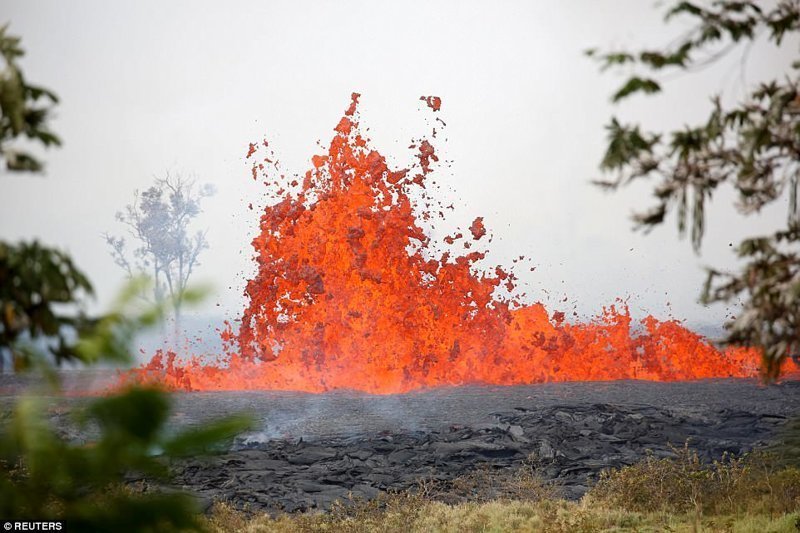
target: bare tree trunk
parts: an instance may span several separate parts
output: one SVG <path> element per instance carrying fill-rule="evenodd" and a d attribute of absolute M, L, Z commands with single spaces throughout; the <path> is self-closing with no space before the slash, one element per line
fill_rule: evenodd
<path fill-rule="evenodd" d="M 177 292 L 173 301 L 176 324 L 176 328 L 180 323 L 180 317 L 182 304 L 183 292 L 185 287 L 184 280 L 184 267 L 182 255 L 179 259 L 179 267 L 177 285 L 178 285 Z"/>
<path fill-rule="evenodd" d="M 153 297 L 154 295 L 154 304 L 160 308 L 163 304 L 163 295 L 161 294 L 160 283 L 160 274 L 161 270 L 156 260 L 154 260 L 153 274 L 154 278 Z M 159 323 L 159 327 L 162 335 L 166 335 L 166 325 L 164 321 L 160 319 Z"/>
<path fill-rule="evenodd" d="M 171 300 L 171 304 L 173 311 L 173 323 L 172 334 L 173 348 L 177 353 L 179 350 L 179 337 L 180 319 L 179 298 L 172 277 L 172 275 L 169 269 L 164 269 L 164 272 Z"/>

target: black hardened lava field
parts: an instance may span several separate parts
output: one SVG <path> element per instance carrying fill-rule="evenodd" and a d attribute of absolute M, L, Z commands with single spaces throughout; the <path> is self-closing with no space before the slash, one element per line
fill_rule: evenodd
<path fill-rule="evenodd" d="M 236 439 L 231 449 L 209 457 L 189 459 L 175 466 L 176 484 L 195 493 L 206 505 L 218 499 L 254 509 L 294 511 L 328 507 L 336 499 L 375 497 L 380 491 L 412 488 L 425 479 L 444 482 L 482 468 L 504 471 L 531 464 L 543 478 L 552 480 L 567 498 L 581 497 L 603 469 L 630 464 L 649 454 L 667 456 L 686 443 L 706 460 L 718 459 L 726 452 L 738 454 L 779 440 L 782 427 L 800 407 L 800 381 L 762 387 L 756 380 L 705 380 L 688 382 L 658 383 L 635 381 L 563 383 L 508 387 L 474 386 L 438 389 L 398 395 L 372 395 L 343 391 L 320 394 L 273 392 L 176 393 L 172 427 L 201 425 L 207 420 L 237 412 L 251 413 L 257 421 L 256 429 Z M 70 421 L 70 406 L 86 401 L 82 396 L 54 399 L 49 410 L 64 433 L 74 440 L 90 439 L 92 434 L 80 433 Z M 6 381 L 0 399 L 5 411 L 18 387 Z"/>

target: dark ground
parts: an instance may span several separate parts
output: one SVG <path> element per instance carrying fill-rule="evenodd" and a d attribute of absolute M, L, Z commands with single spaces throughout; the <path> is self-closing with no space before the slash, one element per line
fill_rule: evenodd
<path fill-rule="evenodd" d="M 337 392 L 320 395 L 284 392 L 175 393 L 174 427 L 202 424 L 204 420 L 243 411 L 252 413 L 258 421 L 258 429 L 238 439 L 230 451 L 210 458 L 189 460 L 177 468 L 177 483 L 198 493 L 205 503 L 218 498 L 259 509 L 299 510 L 328 507 L 333 500 L 351 495 L 371 498 L 381 490 L 408 488 L 424 478 L 445 481 L 483 467 L 506 473 L 527 462 L 535 464 L 540 475 L 558 482 L 567 497 L 576 498 L 583 494 L 602 469 L 633 463 L 650 450 L 658 456 L 672 454 L 671 446 L 682 446 L 686 441 L 706 459 L 719 459 L 724 452 L 741 453 L 775 440 L 788 417 L 800 413 L 800 381 L 764 387 L 752 380 L 708 380 L 691 382 L 659 383 L 628 381 L 597 383 L 562 383 L 509 387 L 470 386 L 387 396 L 373 396 L 352 392 Z M 87 400 L 80 398 L 59 399 L 52 404 L 52 416 L 71 438 L 84 439 L 67 424 L 69 407 Z M 0 410 L 9 404 L 21 386 L 6 376 L 0 376 Z M 100 378 L 82 375 L 66 380 L 74 390 Z"/>

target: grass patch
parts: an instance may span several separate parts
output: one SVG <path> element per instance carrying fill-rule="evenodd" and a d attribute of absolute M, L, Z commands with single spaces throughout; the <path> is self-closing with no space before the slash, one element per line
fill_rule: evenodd
<path fill-rule="evenodd" d="M 255 532 L 300 533 L 325 531 L 346 533 L 465 532 L 545 532 L 562 533 L 602 531 L 673 532 L 715 531 L 745 532 L 797 532 L 800 521 L 800 512 L 777 515 L 739 513 L 734 515 L 701 516 L 684 513 L 640 513 L 563 500 L 532 502 L 500 500 L 480 503 L 465 503 L 453 505 L 427 500 L 408 499 L 399 496 L 385 499 L 382 505 L 351 508 L 348 513 L 308 513 L 292 515 L 285 514 L 274 517 L 264 514 L 250 516 L 225 504 L 217 504 L 209 520 L 209 529 L 216 532 Z"/>
<path fill-rule="evenodd" d="M 489 465 L 480 466 L 468 473 L 449 481 L 421 480 L 412 492 L 426 499 L 448 504 L 493 502 L 498 500 L 535 502 L 547 500 L 561 499 L 561 489 L 552 482 L 543 480 L 538 474 L 535 460 L 523 462 L 519 467 L 513 470 Z"/>
<path fill-rule="evenodd" d="M 778 514 L 791 512 L 800 508 L 800 469 L 793 466 L 780 465 L 773 456 L 761 452 L 740 457 L 724 456 L 722 460 L 707 464 L 702 462 L 696 452 L 685 446 L 675 450 L 677 457 L 660 459 L 650 456 L 629 467 L 604 472 L 599 481 L 584 498 L 609 507 L 641 512 L 691 512 L 701 514 L 735 514 L 744 510 L 753 514 Z"/>
<path fill-rule="evenodd" d="M 483 469 L 449 482 L 423 482 L 413 491 L 385 493 L 370 501 L 337 502 L 328 513 L 283 514 L 276 516 L 244 512 L 224 503 L 217 503 L 207 521 L 209 529 L 220 533 L 228 531 L 294 533 L 324 531 L 349 533 L 374 532 L 520 532 L 665 531 L 795 532 L 800 530 L 800 469 L 778 465 L 768 454 L 752 454 L 740 458 L 728 457 L 711 464 L 702 464 L 696 453 L 685 447 L 676 450 L 676 458 L 658 459 L 651 456 L 634 465 L 605 473 L 595 487 L 579 502 L 563 500 L 553 485 L 540 479 L 530 464 L 514 472 Z"/>

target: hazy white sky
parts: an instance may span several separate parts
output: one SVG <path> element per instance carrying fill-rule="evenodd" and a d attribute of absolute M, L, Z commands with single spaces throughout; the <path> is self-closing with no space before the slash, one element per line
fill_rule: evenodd
<path fill-rule="evenodd" d="M 301 173 L 329 138 L 353 91 L 362 92 L 362 127 L 369 127 L 375 147 L 399 165 L 411 162 L 408 140 L 429 132 L 418 98 L 425 93 L 442 96 L 446 141 L 436 145 L 440 154 L 455 163 L 437 174 L 457 208 L 453 220 L 466 224 L 480 214 L 495 237 L 491 261 L 505 263 L 520 253 L 531 257 L 538 270 L 525 276 L 533 299 L 559 301 L 566 293 L 587 316 L 618 296 L 630 296 L 633 313 L 653 312 L 701 323 L 720 322 L 724 309 L 705 309 L 696 303 L 703 276 L 701 265 L 731 265 L 730 243 L 783 222 L 784 205 L 758 219 L 741 219 L 732 213 L 728 196 L 721 194 L 709 211 L 704 252 L 698 257 L 676 235 L 674 219 L 648 236 L 632 232 L 628 214 L 650 194 L 647 185 L 609 196 L 591 186 L 604 146 L 604 125 L 612 114 L 656 128 L 679 126 L 702 117 L 711 92 L 722 90 L 735 99 L 747 83 L 779 74 L 797 53 L 797 42 L 789 42 L 779 54 L 763 43 L 751 50 L 745 80 L 735 72 L 742 55 L 738 51 L 709 70 L 670 81 L 663 97 L 634 99 L 621 108 L 609 105 L 609 96 L 622 78 L 600 72 L 582 53 L 585 48 L 660 45 L 670 41 L 680 27 L 662 25 L 662 8 L 647 0 L 378 2 L 374 1 L 210 2 L 4 0 L 0 19 L 11 22 L 11 32 L 22 36 L 27 55 L 21 64 L 29 80 L 57 90 L 62 100 L 54 126 L 65 142 L 63 149 L 46 152 L 47 172 L 43 177 L 0 175 L 0 232 L 3 238 L 36 238 L 68 249 L 96 283 L 102 304 L 123 280 L 100 234 L 123 231 L 113 214 L 164 171 L 185 173 L 215 185 L 219 193 L 207 202 L 199 224 L 209 227 L 210 248 L 197 275 L 217 287 L 209 306 L 219 302 L 224 313 L 236 317 L 242 305 L 241 286 L 251 267 L 251 242 L 259 212 L 246 209 L 249 202 L 259 205 L 262 191 L 250 178 L 244 159 L 248 142 L 268 137 L 286 167 Z"/>

